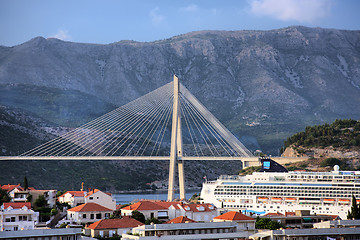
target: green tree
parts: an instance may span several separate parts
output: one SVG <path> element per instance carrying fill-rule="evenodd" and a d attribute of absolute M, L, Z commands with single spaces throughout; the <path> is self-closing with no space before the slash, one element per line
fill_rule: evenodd
<path fill-rule="evenodd" d="M 44 196 L 45 195 L 41 195 L 35 200 L 34 204 L 36 207 L 37 208 L 42 208 L 47 206 L 47 202 Z"/>
<path fill-rule="evenodd" d="M 258 229 L 264 229 L 275 230 L 283 227 L 279 222 L 271 220 L 270 218 L 263 218 L 257 217 L 256 219 L 255 228 Z"/>
<path fill-rule="evenodd" d="M 24 178 L 24 190 L 27 190 L 28 188 L 28 181 L 26 175 Z"/>
<path fill-rule="evenodd" d="M 67 192 L 66 190 L 62 191 L 58 190 L 60 191 L 57 191 L 56 197 L 58 198 L 59 197 L 63 194 Z"/>
<path fill-rule="evenodd" d="M 160 224 L 163 222 L 155 218 L 150 218 L 152 219 L 147 219 L 145 222 L 146 225 L 150 225 L 152 223 L 156 224 Z"/>
<path fill-rule="evenodd" d="M 57 214 L 58 212 L 59 211 L 55 208 L 51 209 L 51 210 L 50 214 L 51 212 L 51 216 L 53 216 Z"/>
<path fill-rule="evenodd" d="M 133 212 L 132 210 L 132 214 L 131 217 L 143 223 L 145 223 L 145 216 L 143 215 L 144 214 L 136 210 L 134 210 Z"/>
<path fill-rule="evenodd" d="M 337 165 L 341 166 L 342 165 L 342 161 L 336 158 L 328 158 L 324 160 L 320 163 L 320 167 L 324 167 Z"/>
<path fill-rule="evenodd" d="M 6 190 L 0 188 L 0 206 L 5 202 L 10 202 L 11 198 L 10 196 Z"/>
<path fill-rule="evenodd" d="M 355 196 L 353 194 L 352 199 L 352 205 L 350 211 L 348 211 L 347 219 L 351 220 L 355 220 L 360 219 L 360 206 L 357 204 Z"/>
<path fill-rule="evenodd" d="M 120 210 L 115 210 L 111 216 L 110 215 L 110 219 L 120 219 L 121 217 L 121 210 L 119 209 Z"/>

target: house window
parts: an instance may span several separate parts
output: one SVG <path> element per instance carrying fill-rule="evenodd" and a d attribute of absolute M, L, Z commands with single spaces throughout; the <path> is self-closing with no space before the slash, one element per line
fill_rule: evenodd
<path fill-rule="evenodd" d="M 10 222 L 10 218 L 6 218 L 5 221 L 6 222 Z"/>
<path fill-rule="evenodd" d="M 83 214 L 82 218 L 83 216 L 83 219 L 86 219 L 87 215 L 86 217 L 86 214 Z"/>
<path fill-rule="evenodd" d="M 11 222 L 15 222 L 15 217 L 11 217 Z"/>
<path fill-rule="evenodd" d="M 105 218 L 108 219 L 110 218 L 110 213 L 105 213 Z"/>
<path fill-rule="evenodd" d="M 93 200 L 93 197 L 89 197 L 90 200 Z"/>
<path fill-rule="evenodd" d="M 96 214 L 96 219 L 101 219 L 101 213 L 97 213 L 99 214 Z"/>
<path fill-rule="evenodd" d="M 94 214 L 90 214 L 90 219 L 94 219 Z"/>
<path fill-rule="evenodd" d="M 16 225 L 14 228 L 14 231 L 18 231 L 18 227 Z"/>

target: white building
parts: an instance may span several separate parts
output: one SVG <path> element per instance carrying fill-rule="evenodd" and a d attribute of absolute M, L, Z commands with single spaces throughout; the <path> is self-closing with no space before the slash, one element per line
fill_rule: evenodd
<path fill-rule="evenodd" d="M 237 232 L 237 224 L 234 222 L 207 222 L 205 223 L 180 223 L 144 225 L 132 229 L 132 234 L 122 234 L 122 239 L 127 240 L 127 239 L 146 240 L 166 239 L 171 240 L 182 239 L 180 240 L 189 239 L 248 239 L 249 235 L 247 231 Z"/>
<path fill-rule="evenodd" d="M 57 191 L 55 190 L 38 190 L 32 189 L 28 191 L 32 197 L 31 203 L 33 204 L 40 195 L 43 195 L 45 199 L 46 200 L 49 207 L 51 208 L 56 205 L 56 195 Z"/>
<path fill-rule="evenodd" d="M 9 239 L 24 240 L 51 240 L 55 239 L 72 240 L 78 240 L 82 239 L 81 236 L 81 229 L 75 228 L 63 228 L 59 229 L 37 229 L 33 230 L 15 231 L 6 231 L 0 232 L 0 239 L 9 240 Z"/>
<path fill-rule="evenodd" d="M 10 203 L 5 203 L 1 206 L 0 217 L 0 231 L 5 231 L 30 230 L 34 228 L 38 221 L 39 213 L 31 210 L 31 202 L 25 202 L 22 203 L 18 202 L 8 202 Z"/>
<path fill-rule="evenodd" d="M 173 219 L 180 216 L 185 216 L 196 221 L 210 222 L 214 217 L 218 216 L 218 212 L 215 206 L 211 204 L 188 204 L 180 202 L 171 202 L 149 201 L 140 201 L 136 203 L 121 209 L 121 215 L 126 216 L 131 216 L 132 211 L 136 210 L 144 214 L 145 218 L 148 219 L 155 218 L 159 220 L 166 220 Z"/>
<path fill-rule="evenodd" d="M 34 188 L 30 188 L 27 190 L 23 189 L 20 184 L 14 185 L 8 184 L 6 185 L 1 186 L 2 189 L 7 191 L 10 197 L 12 202 L 23 202 L 27 201 L 27 197 L 29 196 L 29 191 L 30 189 L 34 190 Z"/>
<path fill-rule="evenodd" d="M 86 194 L 85 199 L 85 203 L 95 203 L 110 209 L 112 210 L 116 210 L 116 201 L 111 197 L 113 196 L 109 193 L 105 193 L 103 192 L 98 189 L 94 189 L 87 193 Z"/>
<path fill-rule="evenodd" d="M 223 214 L 214 218 L 213 221 L 216 222 L 236 222 L 237 224 L 237 231 L 247 231 L 252 234 L 256 233 L 255 232 L 255 224 L 256 220 L 254 218 L 250 217 L 238 212 L 234 211 L 230 211 Z"/>
<path fill-rule="evenodd" d="M 103 219 L 109 218 L 110 216 L 113 212 L 113 210 L 100 205 L 95 203 L 86 203 L 67 210 L 67 218 L 71 223 L 84 224 L 89 223 L 93 223 L 96 221 Z"/>
<path fill-rule="evenodd" d="M 198 222 L 209 222 L 215 217 L 219 215 L 217 209 L 214 205 L 210 204 L 189 204 L 180 203 L 172 205 L 169 208 L 169 217 L 172 219 L 181 216 L 185 216 L 189 218 Z"/>
<path fill-rule="evenodd" d="M 164 206 L 157 203 L 159 202 L 145 201 L 140 201 L 136 203 L 129 206 L 127 206 L 121 209 L 121 215 L 124 216 L 131 216 L 133 211 L 138 211 L 142 213 L 145 217 L 145 219 L 149 219 L 154 218 L 161 220 L 169 220 L 168 206 Z"/>
<path fill-rule="evenodd" d="M 60 203 L 68 203 L 71 207 L 75 207 L 77 206 L 85 203 L 85 196 L 86 192 L 84 191 L 68 191 L 57 198 Z"/>
<path fill-rule="evenodd" d="M 88 231 L 88 235 L 92 237 L 113 237 L 115 234 L 120 235 L 124 233 L 126 233 L 131 232 L 132 228 L 140 226 L 144 224 L 130 217 L 124 217 L 121 219 L 103 219 L 96 222 L 86 227 L 85 231 L 89 230 Z"/>

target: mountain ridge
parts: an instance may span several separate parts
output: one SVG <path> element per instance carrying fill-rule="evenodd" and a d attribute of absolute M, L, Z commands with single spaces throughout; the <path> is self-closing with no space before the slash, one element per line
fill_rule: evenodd
<path fill-rule="evenodd" d="M 152 42 L 123 41 L 107 44 L 75 43 L 53 39 L 38 37 L 19 45 L 0 49 L 0 86 L 17 84 L 73 90 L 88 94 L 117 106 L 125 104 L 171 81 L 173 73 L 177 74 L 184 85 L 218 118 L 238 137 L 247 139 L 252 149 L 260 148 L 267 152 L 274 154 L 288 136 L 306 126 L 335 120 L 337 118 L 360 118 L 360 111 L 355 111 L 360 102 L 360 31 L 314 28 L 295 26 L 276 30 L 258 31 L 253 30 L 233 31 L 197 31 Z"/>

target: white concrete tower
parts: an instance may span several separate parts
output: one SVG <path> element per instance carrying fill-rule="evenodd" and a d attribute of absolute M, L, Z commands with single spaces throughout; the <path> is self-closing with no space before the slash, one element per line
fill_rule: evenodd
<path fill-rule="evenodd" d="M 168 195 L 168 201 L 173 201 L 174 197 L 174 183 L 175 177 L 176 163 L 178 163 L 179 186 L 180 190 L 180 198 L 185 199 L 185 184 L 184 178 L 183 163 L 181 159 L 183 150 L 182 147 L 181 121 L 181 115 L 179 101 L 179 88 L 180 86 L 178 78 L 174 74 L 174 84 L 173 108 L 172 125 L 171 139 L 170 160 L 169 172 Z"/>

